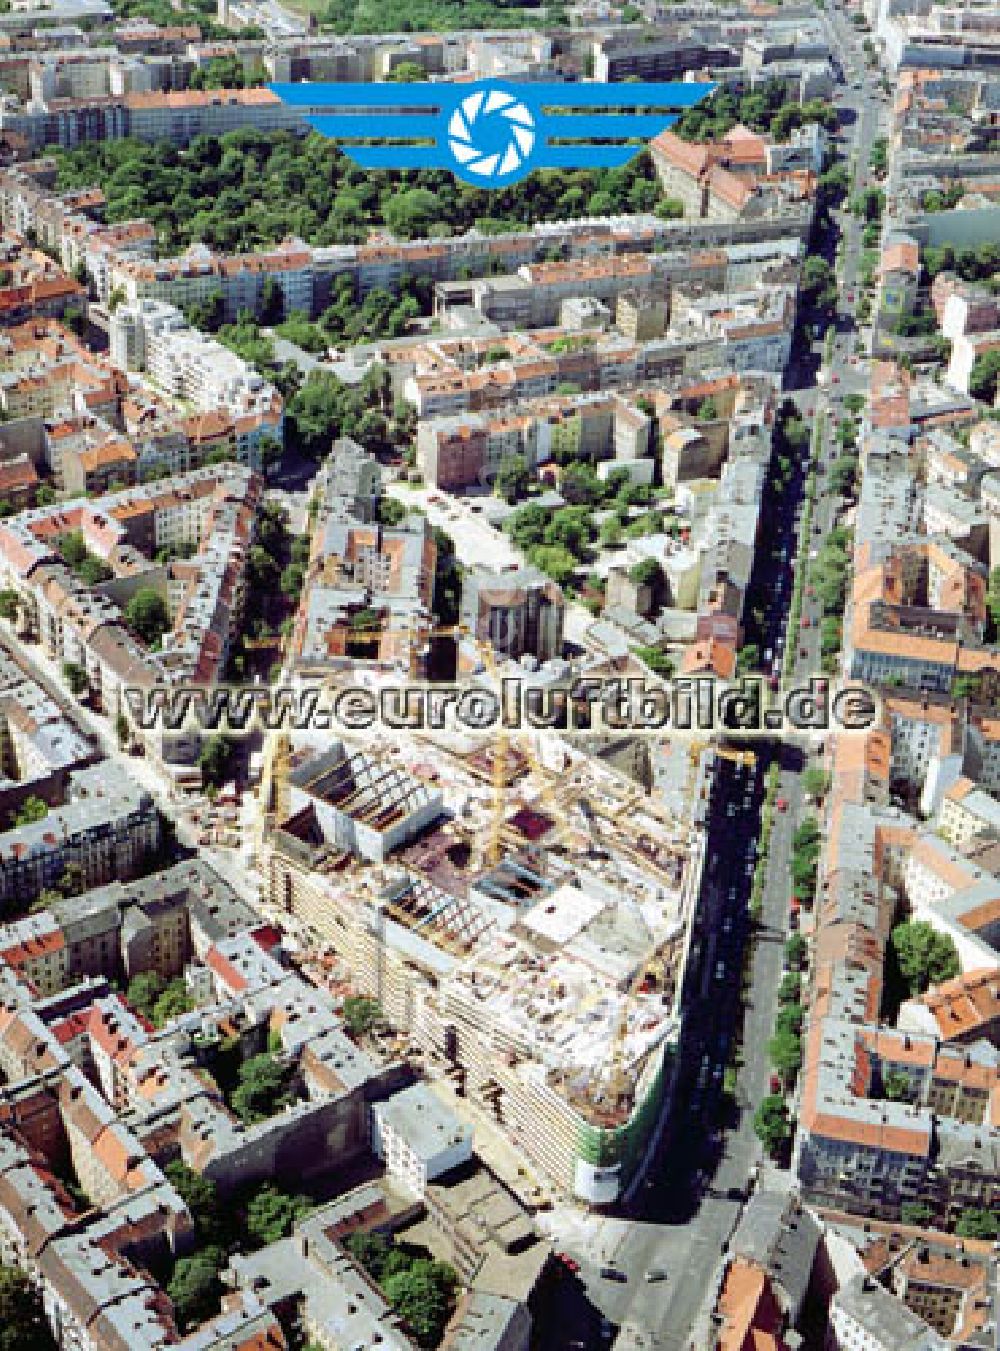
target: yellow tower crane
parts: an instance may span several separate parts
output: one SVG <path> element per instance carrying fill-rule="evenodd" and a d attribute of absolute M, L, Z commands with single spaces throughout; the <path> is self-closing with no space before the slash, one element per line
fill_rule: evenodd
<path fill-rule="evenodd" d="M 757 763 L 757 756 L 753 751 L 743 750 L 717 743 L 711 743 L 704 741 L 692 741 L 688 751 L 689 757 L 693 763 L 697 763 L 705 749 L 711 750 L 717 757 L 737 764 L 745 768 L 751 768 Z"/>

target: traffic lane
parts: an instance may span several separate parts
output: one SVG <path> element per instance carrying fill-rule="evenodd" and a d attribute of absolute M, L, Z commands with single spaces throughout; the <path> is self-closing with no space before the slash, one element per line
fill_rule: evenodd
<path fill-rule="evenodd" d="M 656 1328 L 663 1346 L 684 1345 L 684 1331 L 696 1317 L 709 1272 L 722 1255 L 722 1249 L 737 1219 L 740 1202 L 725 1195 L 731 1187 L 744 1190 L 752 1163 L 753 1139 L 749 1121 L 742 1121 L 742 1134 L 714 1135 L 714 1157 L 711 1137 L 705 1135 L 705 1125 L 719 1087 L 713 1081 L 704 1100 L 688 1104 L 683 1121 L 683 1135 L 674 1142 L 684 1168 L 677 1180 L 680 1186 L 685 1181 L 696 1190 L 707 1180 L 709 1163 L 713 1181 L 710 1191 L 702 1196 L 696 1215 L 686 1228 L 672 1231 L 671 1245 L 679 1255 L 678 1283 L 665 1306 L 659 1295 L 639 1295 L 635 1306 L 645 1318 L 647 1300 L 651 1300 L 660 1323 Z M 705 1037 L 714 1032 L 717 1039 L 715 1062 L 721 1059 L 717 1041 L 724 1032 L 727 1045 L 740 1015 L 739 984 L 734 980 L 726 983 L 726 998 L 713 1000 L 710 1017 L 706 1018 Z M 738 866 L 751 852 L 756 840 L 753 832 L 735 852 L 735 897 L 727 888 L 722 902 L 727 905 L 736 904 L 740 919 L 745 919 L 750 880 L 745 869 Z M 651 1252 L 664 1253 L 647 1238 L 643 1244 L 629 1246 L 629 1258 L 645 1260 Z M 755 776 L 753 802 L 757 810 L 762 796 L 763 774 Z M 745 784 L 739 783 L 726 786 L 745 800 Z M 623 1254 L 618 1255 L 619 1264 L 624 1265 Z"/>
<path fill-rule="evenodd" d="M 717 1158 L 712 1191 L 702 1199 L 691 1223 L 677 1232 L 684 1245 L 684 1280 L 663 1311 L 665 1345 L 683 1346 L 688 1329 L 699 1311 L 706 1276 L 705 1255 L 710 1252 L 717 1261 L 740 1203 L 718 1196 L 718 1183 L 744 1188 L 758 1151 L 748 1110 L 738 1112 L 736 1131 L 724 1138 Z M 773 998 L 782 970 L 782 954 L 778 944 L 757 943 L 752 960 L 752 992 L 749 1004 L 742 1009 L 736 981 L 726 989 L 731 998 L 717 1001 L 711 1017 L 706 1017 L 694 1050 L 701 1052 L 692 1067 L 697 1095 L 697 1080 L 707 1053 L 710 1065 L 716 1060 L 705 1049 L 716 1035 L 716 1059 L 721 1049 L 720 1038 L 732 1035 L 728 1023 L 744 1016 L 744 1062 L 738 1077 L 738 1096 L 749 1104 L 762 1095 L 768 1072 L 764 1051 L 771 1024 Z M 764 925 L 783 931 L 787 916 L 787 897 L 776 878 L 787 879 L 792 833 L 779 828 L 764 893 Z M 705 1153 L 704 1112 L 696 1095 L 696 1112 L 687 1093 L 687 1124 L 694 1138 L 682 1143 L 681 1155 L 693 1163 Z M 755 839 L 742 840 L 740 832 L 734 831 L 737 899 L 747 893 L 755 850 Z M 804 474 L 797 474 L 781 516 L 782 536 L 794 545 L 799 522 L 798 505 Z M 790 592 L 769 609 L 768 634 L 773 634 L 786 624 Z M 786 560 L 768 559 L 764 574 L 776 579 L 782 592 L 791 573 Z M 634 1259 L 645 1256 L 649 1241 L 627 1243 L 625 1255 L 631 1273 Z M 782 774 L 790 798 L 799 810 L 802 804 L 796 777 Z M 726 793 L 726 821 L 732 828 L 738 818 L 730 815 L 731 795 Z M 709 1099 L 715 1088 L 714 1075 L 704 1090 Z M 801 403 L 812 414 L 814 405 L 808 395 Z M 717 827 L 719 817 L 713 801 L 712 823 Z M 641 1310 L 645 1302 L 640 1295 L 635 1302 Z M 754 787 L 761 792 L 763 774 Z M 721 892 L 713 898 L 718 906 Z"/>

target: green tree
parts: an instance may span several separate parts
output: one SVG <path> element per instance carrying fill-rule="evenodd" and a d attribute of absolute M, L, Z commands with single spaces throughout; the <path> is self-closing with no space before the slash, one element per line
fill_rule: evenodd
<path fill-rule="evenodd" d="M 657 204 L 654 213 L 662 219 L 670 220 L 683 218 L 685 213 L 684 204 L 682 200 L 665 195 Z"/>
<path fill-rule="evenodd" d="M 86 876 L 80 863 L 74 862 L 68 862 L 65 867 L 57 885 L 61 896 L 65 898 L 77 895 L 86 889 L 88 885 Z"/>
<path fill-rule="evenodd" d="M 381 1015 L 381 1011 L 377 1001 L 369 997 L 352 995 L 345 998 L 342 1011 L 344 1025 L 349 1034 L 356 1038 L 368 1032 L 376 1023 Z"/>
<path fill-rule="evenodd" d="M 867 221 L 881 220 L 885 205 L 885 193 L 880 189 L 869 185 L 852 203 L 852 209 L 855 215 Z"/>
<path fill-rule="evenodd" d="M 215 734 L 204 741 L 199 757 L 199 766 L 204 784 L 216 787 L 222 786 L 229 774 L 233 751 L 233 747 L 229 738 L 222 734 Z"/>
<path fill-rule="evenodd" d="M 761 655 L 759 645 L 752 643 L 747 643 L 740 648 L 737 654 L 737 669 L 741 673 L 757 671 L 760 667 Z"/>
<path fill-rule="evenodd" d="M 806 303 L 820 309 L 831 309 L 837 302 L 837 284 L 834 270 L 828 261 L 820 255 L 810 253 L 804 261 L 801 274 L 800 289 L 803 299 Z"/>
<path fill-rule="evenodd" d="M 788 1029 L 782 1029 L 776 1031 L 768 1043 L 768 1053 L 771 1063 L 786 1083 L 791 1083 L 802 1064 L 802 1046 L 800 1037 Z"/>
<path fill-rule="evenodd" d="M 30 824 L 44 819 L 48 814 L 49 808 L 47 802 L 35 795 L 29 795 L 13 815 L 13 823 L 14 827 Z"/>
<path fill-rule="evenodd" d="M 402 238 L 409 238 L 426 233 L 431 225 L 441 220 L 441 201 L 436 193 L 427 188 L 414 187 L 398 192 L 385 202 L 383 208 L 386 224 L 393 233 Z"/>
<path fill-rule="evenodd" d="M 605 487 L 589 464 L 581 463 L 571 463 L 564 469 L 560 482 L 560 492 L 568 504 L 575 506 L 591 506 L 599 502 L 604 495 Z"/>
<path fill-rule="evenodd" d="M 85 669 L 76 662 L 65 662 L 62 667 L 62 675 L 73 696 L 80 696 L 88 687 L 88 679 Z"/>
<path fill-rule="evenodd" d="M 0 1351 L 54 1351 L 55 1345 L 45 1315 L 40 1291 L 25 1271 L 16 1266 L 2 1265 L 0 1269 Z"/>
<path fill-rule="evenodd" d="M 157 1028 L 162 1027 L 173 1018 L 189 1011 L 195 1007 L 185 981 L 180 977 L 170 982 L 154 1003 L 152 1011 L 152 1021 Z"/>
<path fill-rule="evenodd" d="M 418 1346 L 429 1349 L 438 1346 L 450 1315 L 457 1278 L 453 1270 L 444 1264 L 430 1261 L 422 1261 L 413 1264 L 410 1268 L 387 1276 L 383 1284 L 383 1291 L 387 1299 L 409 1328 Z"/>
<path fill-rule="evenodd" d="M 236 323 L 223 325 L 217 331 L 217 339 L 243 360 L 260 371 L 264 371 L 274 362 L 274 347 L 273 340 L 263 333 L 249 312 L 243 310 L 238 316 Z"/>
<path fill-rule="evenodd" d="M 717 403 L 711 395 L 702 400 L 697 413 L 698 420 L 707 422 L 717 419 L 719 415 Z"/>
<path fill-rule="evenodd" d="M 783 1005 L 777 1013 L 774 1024 L 776 1033 L 790 1032 L 796 1036 L 800 1034 L 804 1016 L 804 1011 L 800 1004 L 792 1001 Z"/>
<path fill-rule="evenodd" d="M 515 454 L 503 458 L 498 467 L 494 484 L 495 493 L 511 505 L 519 501 L 527 495 L 531 478 L 524 455 Z"/>
<path fill-rule="evenodd" d="M 192 327 L 202 331 L 214 333 L 220 330 L 225 317 L 225 307 L 223 294 L 220 289 L 204 299 L 193 302 L 184 309 L 185 318 Z"/>
<path fill-rule="evenodd" d="M 882 1085 L 883 1097 L 891 1101 L 908 1101 L 913 1093 L 908 1075 L 898 1071 L 888 1071 L 883 1077 Z"/>
<path fill-rule="evenodd" d="M 34 914 L 50 910 L 64 898 L 59 891 L 51 889 L 43 889 L 31 904 L 29 908 L 29 913 Z"/>
<path fill-rule="evenodd" d="M 978 356 L 973 363 L 969 378 L 969 391 L 972 397 L 986 402 L 991 406 L 995 405 L 1000 378 L 1000 348 L 994 348 Z"/>
<path fill-rule="evenodd" d="M 371 1276 L 376 1283 L 380 1282 L 391 1247 L 390 1241 L 382 1234 L 360 1230 L 351 1233 L 346 1239 L 344 1245 L 352 1256 Z"/>
<path fill-rule="evenodd" d="M 289 600 L 293 602 L 297 601 L 303 585 L 305 570 L 301 563 L 291 563 L 282 570 L 280 577 L 280 587 L 283 595 Z"/>
<path fill-rule="evenodd" d="M 423 81 L 425 77 L 425 71 L 418 63 L 411 61 L 403 61 L 391 69 L 387 77 L 388 81 L 403 83 L 414 83 Z"/>
<path fill-rule="evenodd" d="M 539 545 L 530 551 L 530 561 L 537 567 L 560 585 L 564 585 L 571 580 L 578 564 L 576 559 L 563 545 Z"/>
<path fill-rule="evenodd" d="M 779 1004 L 799 1004 L 801 988 L 801 978 L 799 972 L 789 971 L 783 975 L 778 994 Z"/>
<path fill-rule="evenodd" d="M 222 1249 L 210 1245 L 191 1256 L 179 1258 L 167 1288 L 180 1329 L 186 1331 L 206 1321 L 218 1312 L 222 1288 L 220 1273 L 226 1259 Z"/>
<path fill-rule="evenodd" d="M 246 1224 L 249 1235 L 262 1247 L 288 1236 L 296 1222 L 307 1214 L 311 1207 L 307 1197 L 288 1195 L 272 1184 L 266 1182 L 256 1192 L 246 1207 Z"/>
<path fill-rule="evenodd" d="M 963 1212 L 956 1223 L 955 1232 L 959 1237 L 985 1240 L 996 1240 L 1000 1235 L 1000 1218 L 996 1211 L 982 1208 L 972 1208 Z"/>
<path fill-rule="evenodd" d="M 901 923 L 893 929 L 890 940 L 900 972 L 911 996 L 921 994 L 931 985 L 949 980 L 959 974 L 961 968 L 957 950 L 950 936 L 938 932 L 929 922 L 917 920 Z"/>
<path fill-rule="evenodd" d="M 655 590 L 661 586 L 664 580 L 662 568 L 658 560 L 651 558 L 646 558 L 637 563 L 630 569 L 629 576 L 631 581 L 637 585 L 650 586 Z"/>
<path fill-rule="evenodd" d="M 269 275 L 265 277 L 261 290 L 259 318 L 262 325 L 273 326 L 281 323 L 284 313 L 284 294 L 280 285 L 274 277 Z"/>
<path fill-rule="evenodd" d="M 844 497 L 853 493 L 857 471 L 857 458 L 852 455 L 844 455 L 836 458 L 830 468 L 829 485 L 830 491 L 837 496 Z"/>
<path fill-rule="evenodd" d="M 989 637 L 994 642 L 1000 635 L 1000 566 L 996 566 L 991 570 L 986 599 L 986 604 L 990 622 L 991 630 Z"/>
<path fill-rule="evenodd" d="M 791 1131 L 784 1099 L 777 1093 L 765 1097 L 756 1110 L 753 1122 L 755 1132 L 770 1156 L 775 1156 L 790 1137 Z"/>
<path fill-rule="evenodd" d="M 536 503 L 529 503 L 511 516 L 504 527 L 516 546 L 522 550 L 526 550 L 543 543 L 551 513 Z"/>
<path fill-rule="evenodd" d="M 651 646 L 639 645 L 632 649 L 634 655 L 640 659 L 653 673 L 667 679 L 673 675 L 675 670 L 675 664 L 668 655 L 659 649 Z"/>
<path fill-rule="evenodd" d="M 808 949 L 806 941 L 801 934 L 793 933 L 786 942 L 784 952 L 786 963 L 791 970 L 800 970 L 804 964 Z"/>
<path fill-rule="evenodd" d="M 384 525 L 390 527 L 398 526 L 405 518 L 407 514 L 407 507 L 396 498 L 384 496 L 379 499 L 377 512 L 379 521 Z"/>
<path fill-rule="evenodd" d="M 802 783 L 804 791 L 808 796 L 815 798 L 822 798 L 827 792 L 829 785 L 829 777 L 827 772 L 817 766 L 811 766 L 804 771 L 802 777 Z"/>
<path fill-rule="evenodd" d="M 248 1124 L 269 1118 L 290 1100 L 286 1092 L 287 1069 L 273 1056 L 266 1053 L 251 1057 L 240 1066 L 237 1085 L 232 1094 L 231 1103 L 234 1112 Z"/>
<path fill-rule="evenodd" d="M 566 506 L 555 511 L 545 529 L 544 540 L 546 544 L 562 546 L 578 559 L 584 558 L 593 532 L 593 522 L 589 510 L 583 506 Z"/>
<path fill-rule="evenodd" d="M 933 1217 L 933 1212 L 927 1204 L 919 1202 L 905 1202 L 901 1207 L 901 1219 L 904 1224 L 922 1227 L 926 1227 Z"/>
<path fill-rule="evenodd" d="M 10 621 L 17 620 L 20 604 L 20 600 L 17 592 L 11 589 L 2 589 L 0 593 L 0 617 Z"/>
<path fill-rule="evenodd" d="M 217 1186 L 212 1180 L 196 1172 L 181 1160 L 176 1160 L 166 1165 L 164 1172 L 190 1210 L 201 1245 L 226 1247 L 225 1224 Z"/>
<path fill-rule="evenodd" d="M 127 1002 L 137 1012 L 151 1022 L 154 1020 L 154 1011 L 156 1003 L 166 988 L 166 983 L 161 975 L 154 970 L 137 973 L 130 981 L 126 993 Z"/>
<path fill-rule="evenodd" d="M 166 601 L 160 593 L 151 587 L 140 587 L 126 604 L 124 614 L 129 626 L 139 639 L 149 646 L 157 644 L 170 627 L 171 622 L 169 609 Z"/>
<path fill-rule="evenodd" d="M 601 525 L 599 535 L 600 544 L 606 548 L 616 548 L 621 545 L 623 531 L 620 520 L 615 516 L 609 516 Z"/>

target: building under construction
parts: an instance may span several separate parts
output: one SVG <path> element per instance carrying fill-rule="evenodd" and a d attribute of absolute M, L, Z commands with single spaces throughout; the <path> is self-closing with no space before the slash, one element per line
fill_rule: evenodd
<path fill-rule="evenodd" d="M 387 1018 L 409 1038 L 411 1049 L 489 1114 L 561 1194 L 598 1206 L 616 1201 L 641 1163 L 671 1081 L 681 1015 L 680 996 L 693 914 L 700 888 L 702 831 L 674 819 L 625 780 L 586 760 L 541 786 L 536 765 L 512 810 L 558 818 L 558 827 L 544 832 L 504 830 L 502 860 L 490 864 L 467 850 L 464 875 L 448 842 L 462 844 L 448 824 L 462 773 L 440 772 L 450 791 L 443 795 L 395 763 L 380 776 L 372 751 L 359 775 L 354 756 L 340 747 L 289 775 L 289 819 L 269 831 L 262 850 L 272 902 L 315 931 L 318 944 L 330 944 L 353 974 L 358 989 L 377 998 Z M 703 765 L 692 764 L 692 793 L 700 798 Z M 360 869 L 356 860 L 385 860 L 394 849 L 389 865 Z M 360 832 L 355 814 L 374 813 Z M 473 814 L 471 833 L 484 826 Z"/>
<path fill-rule="evenodd" d="M 420 833 L 443 813 L 443 795 L 396 765 L 372 758 L 359 750 L 349 750 L 341 741 L 334 741 L 329 749 L 288 770 L 288 818 L 281 824 L 286 832 L 335 852 L 342 852 L 370 862 L 380 862 Z"/>

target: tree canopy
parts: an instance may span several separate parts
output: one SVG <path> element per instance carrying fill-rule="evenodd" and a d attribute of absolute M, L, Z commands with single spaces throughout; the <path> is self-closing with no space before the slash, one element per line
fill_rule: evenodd
<path fill-rule="evenodd" d="M 789 102 L 784 82 L 775 78 L 746 92 L 724 87 L 683 114 L 676 125 L 677 134 L 690 141 L 718 140 L 739 124 L 767 134 L 779 141 L 786 141 L 793 130 L 808 123 L 817 123 L 830 129 L 836 126 L 837 112 L 826 100 L 812 99 L 801 105 Z"/>
<path fill-rule="evenodd" d="M 429 1349 L 438 1346 L 453 1308 L 458 1281 L 456 1272 L 448 1264 L 435 1261 L 412 1249 L 399 1245 L 379 1234 L 359 1231 L 348 1236 L 344 1246 L 379 1286 L 394 1309 L 405 1321 L 418 1345 Z"/>
<path fill-rule="evenodd" d="M 248 251 L 294 235 L 316 245 L 364 242 L 371 227 L 385 226 L 403 236 L 462 232 L 480 223 L 493 230 L 600 212 L 652 211 L 662 194 L 649 154 L 642 150 L 623 168 L 589 171 L 543 170 L 524 182 L 494 191 L 475 188 L 440 170 L 400 174 L 368 171 L 351 163 L 330 140 L 317 134 L 304 137 L 245 128 L 217 137 L 199 136 L 182 152 L 165 141 L 152 144 L 127 139 L 92 142 L 58 153 L 61 189 L 100 185 L 108 195 L 107 218 L 112 223 L 143 216 L 151 220 L 165 250 L 174 252 L 200 241 L 223 251 Z M 393 32 L 414 20 L 412 4 L 403 14 L 390 5 Z M 467 28 L 477 2 L 453 5 Z M 383 0 L 361 0 L 366 9 Z M 423 0 L 436 8 L 443 0 Z"/>
<path fill-rule="evenodd" d="M 978 355 L 973 364 L 969 378 L 969 392 L 974 398 L 982 400 L 991 405 L 995 404 L 1000 380 L 1000 348 L 995 348 Z"/>
<path fill-rule="evenodd" d="M 983 1240 L 994 1240 L 1000 1237 L 1000 1218 L 994 1210 L 972 1208 L 962 1213 L 956 1224 L 955 1231 L 957 1236 Z"/>
<path fill-rule="evenodd" d="M 191 1256 L 179 1258 L 167 1288 L 168 1295 L 173 1303 L 178 1324 L 181 1330 L 185 1331 L 205 1321 L 218 1312 L 222 1288 L 220 1273 L 226 1261 L 224 1250 L 214 1246 L 206 1246 Z"/>
<path fill-rule="evenodd" d="M 44 1313 L 41 1294 L 26 1272 L 19 1267 L 0 1265 L 0 1351 L 54 1351 L 55 1344 Z"/>
<path fill-rule="evenodd" d="M 773 1094 L 764 1098 L 755 1112 L 753 1123 L 755 1132 L 769 1154 L 773 1156 L 777 1153 L 782 1145 L 789 1137 L 791 1132 L 784 1100 L 781 1095 Z"/>
<path fill-rule="evenodd" d="M 42 820 L 47 816 L 49 809 L 48 804 L 42 799 L 36 795 L 29 795 L 21 804 L 19 808 L 13 813 L 13 826 L 18 826 L 30 824 Z"/>
<path fill-rule="evenodd" d="M 151 587 L 140 587 L 126 604 L 124 612 L 128 625 L 141 640 L 148 645 L 157 644 L 170 627 L 171 619 L 167 602 L 159 592 Z"/>
<path fill-rule="evenodd" d="M 246 1224 L 250 1236 L 262 1246 L 275 1242 L 289 1234 L 295 1222 L 307 1214 L 312 1205 L 306 1197 L 289 1195 L 272 1184 L 267 1183 L 262 1185 L 248 1203 L 246 1211 Z"/>
<path fill-rule="evenodd" d="M 346 996 L 343 1004 L 342 1013 L 345 1028 L 353 1036 L 357 1037 L 370 1030 L 380 1016 L 380 1007 L 377 1001 L 368 996 Z"/>
<path fill-rule="evenodd" d="M 893 929 L 890 940 L 900 972 L 911 996 L 921 994 L 932 984 L 944 982 L 958 975 L 961 969 L 958 953 L 951 936 L 938 932 L 928 921 L 912 920 L 898 925 Z"/>
<path fill-rule="evenodd" d="M 291 1098 L 287 1090 L 289 1070 L 268 1052 L 250 1058 L 241 1065 L 238 1072 L 238 1082 L 231 1096 L 231 1106 L 238 1116 L 249 1124 L 266 1119 L 282 1108 Z"/>

